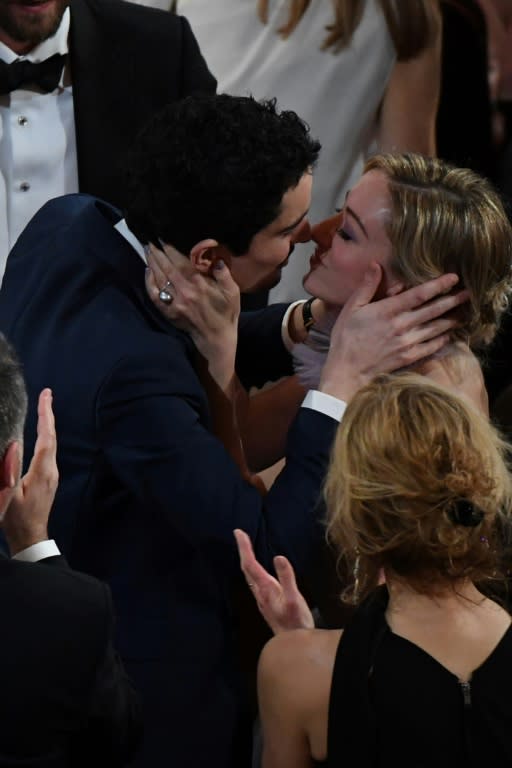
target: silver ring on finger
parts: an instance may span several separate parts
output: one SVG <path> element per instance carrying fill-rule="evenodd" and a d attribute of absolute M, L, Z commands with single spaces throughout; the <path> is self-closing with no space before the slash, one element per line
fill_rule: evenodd
<path fill-rule="evenodd" d="M 173 287 L 172 283 L 168 280 L 160 291 L 159 294 L 159 300 L 166 305 L 170 305 L 173 301 L 173 297 L 170 291 Z"/>

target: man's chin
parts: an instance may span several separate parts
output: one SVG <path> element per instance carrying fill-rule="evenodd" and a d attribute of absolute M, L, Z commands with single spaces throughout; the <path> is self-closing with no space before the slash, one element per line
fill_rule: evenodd
<path fill-rule="evenodd" d="M 23 3 L 15 3 L 5 8 L 0 8 L 0 27 L 14 42 L 34 47 L 55 34 L 60 24 L 65 10 L 70 0 L 48 0 L 47 2 Z"/>
<path fill-rule="evenodd" d="M 281 280 L 281 269 L 279 269 L 267 276 L 249 288 L 248 288 L 242 292 L 251 294 L 256 293 L 274 288 Z"/>

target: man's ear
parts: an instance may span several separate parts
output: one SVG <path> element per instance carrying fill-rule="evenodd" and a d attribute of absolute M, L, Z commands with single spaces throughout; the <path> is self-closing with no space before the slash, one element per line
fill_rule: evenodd
<path fill-rule="evenodd" d="M 21 475 L 22 463 L 22 450 L 20 441 L 13 441 L 8 446 L 0 462 L 0 522 L 11 500 L 15 488 Z"/>
<path fill-rule="evenodd" d="M 216 262 L 222 260 L 229 268 L 231 264 L 231 251 L 225 246 L 212 239 L 207 239 L 199 242 L 191 249 L 190 256 L 190 260 L 196 270 L 204 274 L 210 274 Z"/>

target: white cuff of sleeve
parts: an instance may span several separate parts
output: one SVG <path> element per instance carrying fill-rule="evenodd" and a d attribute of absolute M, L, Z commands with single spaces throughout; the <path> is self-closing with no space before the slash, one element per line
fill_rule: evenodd
<path fill-rule="evenodd" d="M 283 343 L 288 351 L 291 352 L 296 343 L 291 339 L 289 331 L 288 325 L 291 314 L 296 306 L 300 305 L 305 303 L 305 300 L 298 300 L 289 305 L 283 318 L 281 330 Z"/>
<path fill-rule="evenodd" d="M 54 540 L 45 540 L 34 544 L 22 550 L 12 557 L 12 559 L 27 562 L 36 562 L 45 558 L 54 556 L 58 556 L 61 554 L 59 548 Z"/>
<path fill-rule="evenodd" d="M 305 407 L 322 413 L 340 422 L 346 409 L 346 403 L 343 401 L 331 395 L 315 390 L 310 390 L 306 395 L 301 407 Z"/>

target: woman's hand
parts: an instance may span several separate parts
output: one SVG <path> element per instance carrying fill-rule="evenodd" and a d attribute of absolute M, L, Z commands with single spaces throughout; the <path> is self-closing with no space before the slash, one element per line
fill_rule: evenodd
<path fill-rule="evenodd" d="M 276 634 L 289 630 L 314 628 L 313 616 L 304 598 L 298 589 L 293 568 L 285 556 L 278 556 L 273 559 L 278 579 L 271 576 L 256 559 L 249 536 L 240 529 L 236 529 L 234 533 L 238 548 L 241 567 L 249 587 L 253 593 L 261 614 L 272 630 Z"/>
<path fill-rule="evenodd" d="M 146 279 L 147 292 L 158 310 L 178 327 L 188 332 L 198 350 L 208 363 L 208 368 L 212 377 L 224 391 L 233 377 L 237 339 L 238 319 L 240 311 L 240 292 L 224 262 L 216 261 L 207 273 L 199 271 L 190 260 L 171 246 L 165 244 L 161 250 L 149 245 L 147 256 L 149 268 Z M 163 302 L 161 296 L 162 291 L 166 292 L 170 300 Z"/>

